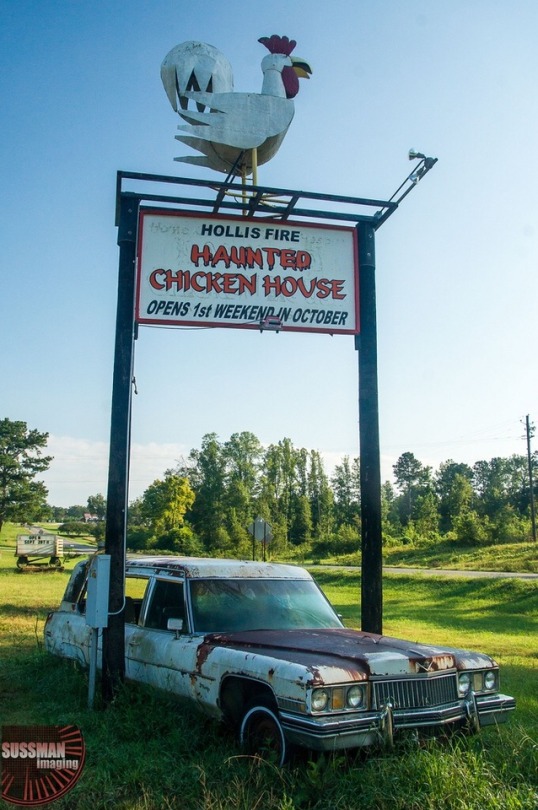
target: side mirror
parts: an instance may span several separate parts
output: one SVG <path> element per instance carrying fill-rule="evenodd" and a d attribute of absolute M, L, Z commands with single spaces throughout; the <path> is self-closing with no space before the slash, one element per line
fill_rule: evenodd
<path fill-rule="evenodd" d="M 178 638 L 183 629 L 183 623 L 184 625 L 183 619 L 177 618 L 169 618 L 167 622 L 167 630 L 171 630 L 176 632 L 176 638 Z"/>

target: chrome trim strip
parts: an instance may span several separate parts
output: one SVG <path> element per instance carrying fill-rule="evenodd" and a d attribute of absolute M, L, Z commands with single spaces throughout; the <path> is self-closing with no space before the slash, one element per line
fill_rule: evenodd
<path fill-rule="evenodd" d="M 387 709 L 383 707 L 381 711 L 369 712 L 358 712 L 352 717 L 349 713 L 343 714 L 299 716 L 288 712 L 279 712 L 283 727 L 291 733 L 298 733 L 306 738 L 317 739 L 364 734 L 370 732 L 382 735 L 386 722 Z M 428 709 L 400 710 L 391 708 L 394 731 L 411 728 L 443 726 L 452 723 L 469 722 L 469 700 L 460 700 L 453 704 Z M 477 697 L 476 706 L 479 719 L 490 714 L 496 714 L 501 721 L 507 713 L 515 708 L 515 699 L 505 695 L 496 695 L 485 698 Z"/>

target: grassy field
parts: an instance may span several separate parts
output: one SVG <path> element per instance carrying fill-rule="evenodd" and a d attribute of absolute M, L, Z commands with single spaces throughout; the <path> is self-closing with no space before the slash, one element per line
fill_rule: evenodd
<path fill-rule="evenodd" d="M 502 667 L 502 690 L 516 697 L 519 707 L 508 723 L 498 729 L 485 729 L 478 737 L 418 744 L 403 740 L 394 751 L 312 758 L 302 755 L 281 771 L 267 763 L 244 756 L 229 732 L 170 699 L 134 686 L 127 686 L 111 708 L 87 710 L 87 676 L 70 663 L 49 657 L 42 649 L 43 624 L 48 610 L 57 606 L 74 561 L 67 562 L 65 571 L 30 575 L 14 571 L 13 547 L 0 549 L 0 713 L 2 725 L 74 723 L 82 729 L 88 751 L 84 774 L 71 792 L 52 806 L 61 810 L 149 810 L 154 808 L 196 810 L 346 810 L 361 808 L 380 810 L 537 810 L 538 797 L 538 589 L 535 583 L 511 580 L 479 580 L 416 576 L 387 576 L 384 585 L 384 632 L 417 640 L 475 648 L 494 655 Z M 358 626 L 360 583 L 357 572 L 315 570 L 315 576 L 348 626 Z"/>
<path fill-rule="evenodd" d="M 384 549 L 384 565 L 399 567 L 425 567 L 464 570 L 479 570 L 538 573 L 538 544 L 533 542 L 497 544 L 464 548 L 449 542 L 414 548 L 406 546 L 391 547 Z"/>
<path fill-rule="evenodd" d="M 411 546 L 407 545 L 393 546 L 383 548 L 383 566 L 391 567 L 427 568 L 505 572 L 538 573 L 538 543 L 530 542 L 512 543 L 464 547 L 445 541 L 440 543 Z M 308 559 L 307 562 L 356 566 L 361 564 L 360 551 L 318 560 Z"/>

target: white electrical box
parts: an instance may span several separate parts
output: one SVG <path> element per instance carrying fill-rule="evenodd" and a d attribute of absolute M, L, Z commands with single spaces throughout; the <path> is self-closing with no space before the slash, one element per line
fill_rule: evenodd
<path fill-rule="evenodd" d="M 86 621 L 87 625 L 93 628 L 103 628 L 108 626 L 109 587 L 110 579 L 110 563 L 111 559 L 110 555 L 103 555 L 99 554 L 94 557 L 91 564 L 87 587 L 86 612 Z"/>

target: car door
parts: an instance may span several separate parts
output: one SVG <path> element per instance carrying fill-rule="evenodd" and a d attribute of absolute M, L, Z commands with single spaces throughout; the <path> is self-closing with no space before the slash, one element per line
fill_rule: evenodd
<path fill-rule="evenodd" d="M 201 639 L 189 634 L 188 620 L 185 605 L 185 587 L 183 579 L 177 578 L 155 577 L 151 582 L 137 621 L 126 622 L 126 676 L 132 680 L 142 682 L 184 697 L 195 698 L 193 681 L 196 677 L 196 654 Z M 169 619 L 182 620 L 183 625 L 181 630 L 167 628 Z"/>
<path fill-rule="evenodd" d="M 47 617 L 44 632 L 46 649 L 53 654 L 62 657 L 74 659 L 86 667 L 89 663 L 90 636 L 91 632 L 86 622 L 86 587 L 88 571 L 88 561 L 80 561 L 74 568 L 62 599 L 60 609 L 53 612 Z"/>

